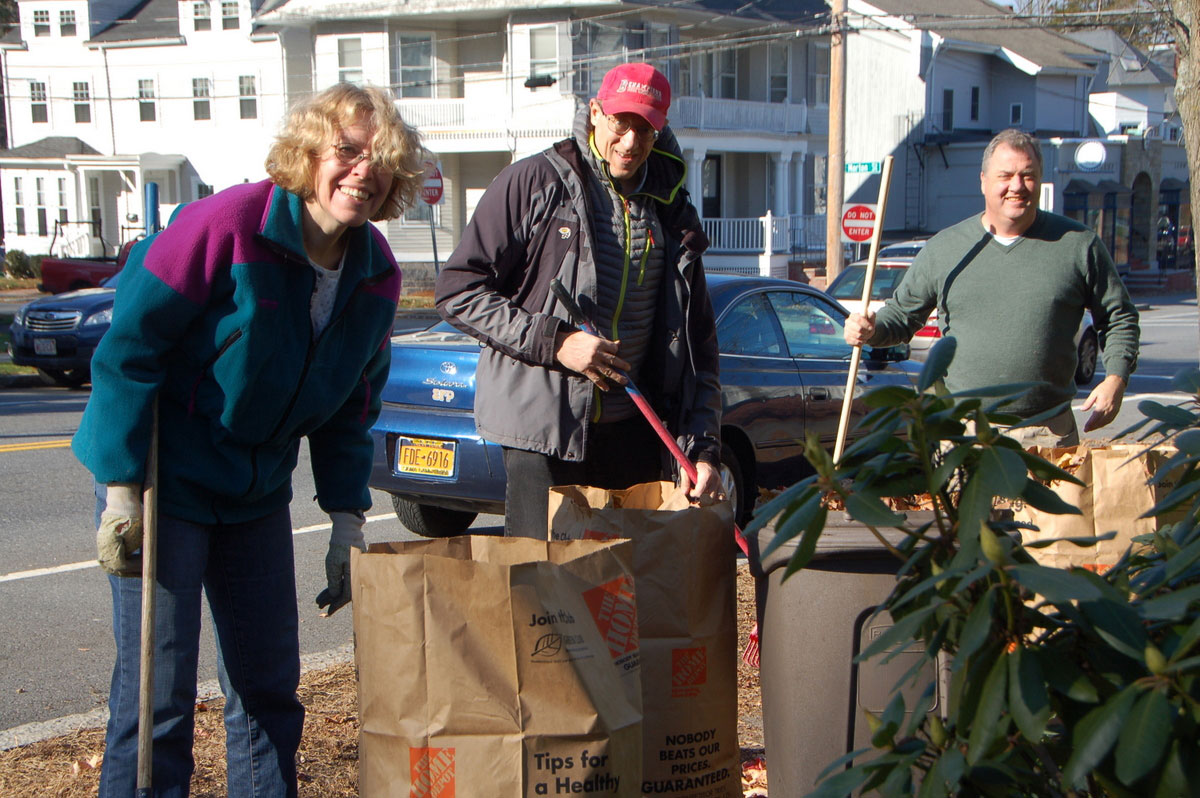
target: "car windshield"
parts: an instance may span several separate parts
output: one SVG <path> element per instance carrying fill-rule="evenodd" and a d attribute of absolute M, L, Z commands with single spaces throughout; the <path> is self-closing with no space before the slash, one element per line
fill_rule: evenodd
<path fill-rule="evenodd" d="M 838 276 L 830 287 L 829 292 L 832 296 L 840 300 L 861 300 L 866 269 L 864 265 L 851 264 Z M 894 267 L 886 268 L 877 266 L 874 275 L 871 300 L 885 300 L 891 297 L 907 269 Z"/>
<path fill-rule="evenodd" d="M 910 245 L 896 245 L 885 247 L 879 251 L 879 257 L 914 257 L 921 252 L 922 246 L 908 244 Z"/>

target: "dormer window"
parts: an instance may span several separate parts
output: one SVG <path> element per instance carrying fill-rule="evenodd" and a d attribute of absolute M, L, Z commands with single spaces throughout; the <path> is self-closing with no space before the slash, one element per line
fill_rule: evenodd
<path fill-rule="evenodd" d="M 50 36 L 50 14 L 48 9 L 33 10 L 33 17 L 34 35 L 37 37 L 46 37 Z"/>
<path fill-rule="evenodd" d="M 234 0 L 225 0 L 221 3 L 222 17 L 222 30 L 235 30 L 239 28 L 239 18 L 238 3 Z"/>
<path fill-rule="evenodd" d="M 61 10 L 59 16 L 60 32 L 60 36 L 65 37 L 72 37 L 76 36 L 76 14 L 74 10 Z"/>
<path fill-rule="evenodd" d="M 206 1 L 201 2 L 195 2 L 192 4 L 193 20 L 193 27 L 194 31 L 210 31 L 212 23 L 211 18 L 211 9 L 210 4 Z"/>

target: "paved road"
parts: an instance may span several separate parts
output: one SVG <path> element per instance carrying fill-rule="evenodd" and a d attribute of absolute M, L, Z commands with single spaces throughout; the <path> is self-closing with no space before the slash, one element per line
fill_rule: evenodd
<path fill-rule="evenodd" d="M 0 550 L 5 554 L 0 569 L 0 711 L 0 748 L 46 729 L 14 731 L 14 727 L 94 711 L 105 703 L 113 654 L 107 582 L 94 564 L 91 479 L 66 448 L 89 392 L 40 386 L 0 389 Z M 312 601 L 323 585 L 323 560 L 328 534 L 327 519 L 310 500 L 314 493 L 305 450 L 296 473 L 295 498 L 291 506 L 294 523 L 302 649 L 315 662 L 346 657 L 352 640 L 351 615 L 348 610 L 324 620 Z M 1197 366 L 1198 319 L 1195 299 L 1175 297 L 1144 300 L 1142 365 L 1133 380 L 1122 414 L 1114 425 L 1091 436 L 1106 437 L 1137 419 L 1136 403 L 1145 396 L 1176 403 L 1186 398 L 1169 390 L 1170 377 L 1180 366 Z M 368 541 L 407 539 L 413 537 L 394 518 L 387 495 L 376 492 L 367 530 Z M 215 663 L 210 631 L 206 628 L 201 680 L 215 679 Z M 497 516 L 481 516 L 474 525 L 477 531 L 497 533 L 503 520 Z M 1077 409 L 1087 395 L 1086 388 L 1078 393 Z"/>

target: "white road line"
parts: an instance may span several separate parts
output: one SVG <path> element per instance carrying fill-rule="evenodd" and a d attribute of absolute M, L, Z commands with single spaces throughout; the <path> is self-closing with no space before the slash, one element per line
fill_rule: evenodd
<path fill-rule="evenodd" d="M 0 576 L 0 583 L 8 582 L 54 575 L 91 568 L 98 567 L 96 560 L 92 560 L 42 568 L 8 573 Z M 322 523 L 299 528 L 293 530 L 293 536 L 331 529 L 331 523 Z M 365 518 L 368 523 L 376 521 L 394 518 L 394 514 L 379 514 Z"/>

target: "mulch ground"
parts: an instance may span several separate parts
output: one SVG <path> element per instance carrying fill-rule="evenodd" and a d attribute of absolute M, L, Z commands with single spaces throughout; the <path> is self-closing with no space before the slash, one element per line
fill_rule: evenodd
<path fill-rule="evenodd" d="M 357 798 L 357 772 L 358 708 L 354 665 L 344 664 L 304 674 L 298 694 L 307 712 L 299 759 L 300 796 L 311 798 Z M 9 798 L 36 796 L 40 798 L 89 798 L 96 794 L 103 757 L 103 729 L 78 731 L 0 753 L 0 797 Z M 220 798 L 225 795 L 224 735 L 221 700 L 197 703 L 195 756 L 196 768 L 190 793 L 196 798 Z M 763 754 L 763 737 L 758 672 L 738 660 L 739 728 L 746 796 L 766 796 L 765 770 L 759 768 Z M 754 623 L 754 599 L 752 581 L 744 562 L 738 573 L 738 603 L 739 651 L 743 651 Z"/>

